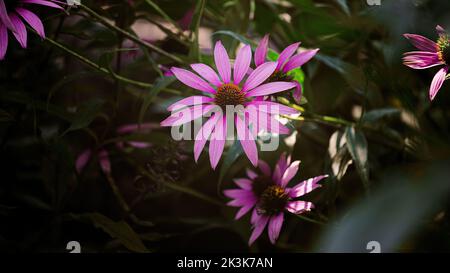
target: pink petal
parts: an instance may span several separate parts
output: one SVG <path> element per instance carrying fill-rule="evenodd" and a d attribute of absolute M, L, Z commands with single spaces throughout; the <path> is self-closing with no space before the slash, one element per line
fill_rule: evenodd
<path fill-rule="evenodd" d="M 185 98 L 174 103 L 167 108 L 168 111 L 176 111 L 184 108 L 189 106 L 203 104 L 208 103 L 214 101 L 214 99 L 210 97 L 202 96 L 192 96 Z"/>
<path fill-rule="evenodd" d="M 296 85 L 296 87 L 293 94 L 294 100 L 297 102 L 295 103 L 299 103 L 301 102 L 302 92 L 302 86 L 299 82 L 295 81 L 293 81 Z"/>
<path fill-rule="evenodd" d="M 224 190 L 224 195 L 227 197 L 235 199 L 249 198 L 253 198 L 254 196 L 253 192 L 248 190 L 238 189 L 232 189 L 230 190 Z"/>
<path fill-rule="evenodd" d="M 320 49 L 315 49 L 313 50 L 308 50 L 300 53 L 292 57 L 286 64 L 283 69 L 283 72 L 286 73 L 296 68 L 300 67 L 306 63 L 310 60 L 316 55 L 319 50 Z"/>
<path fill-rule="evenodd" d="M 248 121 L 244 123 L 239 116 L 236 116 L 236 127 L 238 138 L 241 144 L 243 149 L 247 156 L 250 160 L 252 164 L 256 167 L 258 163 L 258 155 L 256 143 L 252 133 L 249 130 L 247 125 Z"/>
<path fill-rule="evenodd" d="M 85 150 L 77 157 L 76 162 L 75 164 L 77 173 L 80 174 L 83 170 L 88 162 L 92 154 L 92 152 L 90 149 L 86 149 L 88 150 Z"/>
<path fill-rule="evenodd" d="M 144 149 L 152 146 L 152 144 L 151 143 L 143 142 L 134 141 L 130 141 L 128 142 L 127 143 L 127 144 L 134 148 L 140 149 Z"/>
<path fill-rule="evenodd" d="M 173 67 L 171 70 L 174 74 L 176 78 L 186 85 L 192 88 L 205 92 L 215 94 L 215 90 L 206 82 L 202 79 L 193 73 L 187 70 L 179 68 Z"/>
<path fill-rule="evenodd" d="M 243 178 L 238 178 L 240 179 L 235 179 L 233 180 L 236 185 L 237 185 L 241 188 L 247 190 L 252 190 L 252 184 L 253 182 L 251 180 Z"/>
<path fill-rule="evenodd" d="M 300 161 L 294 161 L 286 170 L 282 176 L 280 183 L 281 188 L 282 187 L 286 187 L 286 186 L 291 179 L 297 174 L 299 167 Z"/>
<path fill-rule="evenodd" d="M 102 170 L 105 174 L 110 174 L 111 172 L 111 166 L 108 153 L 106 150 L 103 149 L 99 151 L 98 155 L 99 159 L 99 163 Z"/>
<path fill-rule="evenodd" d="M 261 170 L 264 175 L 269 176 L 271 175 L 271 171 L 270 167 L 265 161 L 261 160 L 259 160 L 258 165 L 259 169 Z"/>
<path fill-rule="evenodd" d="M 439 36 L 446 35 L 446 31 L 442 26 L 438 25 L 436 26 L 436 30 Z"/>
<path fill-rule="evenodd" d="M 243 206 L 238 212 L 235 217 L 235 220 L 237 220 L 241 218 L 243 216 L 248 212 L 255 206 L 256 202 L 254 204 L 250 204 L 246 206 Z"/>
<path fill-rule="evenodd" d="M 250 45 L 246 45 L 240 49 L 237 55 L 234 66 L 234 75 L 233 73 L 234 84 L 238 85 L 244 77 L 246 74 L 250 66 L 252 54 Z"/>
<path fill-rule="evenodd" d="M 7 29 L 9 29 L 14 32 L 16 31 L 15 27 L 10 18 L 8 15 L 8 12 L 5 5 L 4 0 L 0 0 L 0 28 L 2 25 L 6 26 Z M 7 0 L 9 1 L 11 0 Z"/>
<path fill-rule="evenodd" d="M 219 120 L 216 125 L 213 133 L 211 136 L 210 144 L 209 149 L 210 162 L 213 169 L 215 169 L 216 168 L 221 156 L 223 152 L 226 139 L 227 130 L 226 121 L 226 117 L 222 116 Z"/>
<path fill-rule="evenodd" d="M 271 217 L 269 222 L 268 229 L 269 238 L 272 244 L 275 244 L 277 239 L 278 239 L 284 219 L 284 214 L 282 213 L 280 213 L 276 215 Z"/>
<path fill-rule="evenodd" d="M 268 50 L 269 34 L 266 34 L 260 42 L 257 47 L 255 51 L 254 59 L 256 67 L 257 66 L 259 66 L 265 62 Z"/>
<path fill-rule="evenodd" d="M 257 238 L 261 235 L 268 222 L 269 218 L 270 217 L 266 216 L 262 215 L 255 223 L 254 225 L 254 229 L 249 240 L 249 245 L 252 245 Z"/>
<path fill-rule="evenodd" d="M 437 51 L 437 47 L 436 43 L 425 37 L 420 35 L 412 34 L 404 34 L 404 37 L 408 39 L 415 47 L 422 51 L 435 52 Z"/>
<path fill-rule="evenodd" d="M 59 9 L 63 10 L 64 9 L 60 6 L 52 2 L 43 0 L 21 0 L 21 3 L 37 4 L 42 5 Z"/>
<path fill-rule="evenodd" d="M 38 34 L 41 38 L 45 38 L 45 33 L 43 24 L 39 17 L 30 11 L 22 8 L 17 8 L 16 11 Z"/>
<path fill-rule="evenodd" d="M 250 222 L 253 226 L 261 217 L 262 216 L 258 213 L 258 209 L 256 208 L 252 211 L 251 220 L 250 218 Z"/>
<path fill-rule="evenodd" d="M 449 68 L 447 67 L 443 67 L 445 68 L 440 69 L 434 77 L 429 91 L 430 100 L 432 101 L 435 97 L 442 86 L 446 78 L 447 73 Z"/>
<path fill-rule="evenodd" d="M 171 116 L 170 116 L 160 123 L 162 127 L 173 126 L 178 126 L 184 124 L 201 117 L 216 107 L 215 105 L 197 105 L 190 108 L 186 108 L 179 111 L 171 114 Z"/>
<path fill-rule="evenodd" d="M 220 41 L 217 41 L 215 45 L 214 52 L 214 57 L 216 66 L 218 71 L 221 78 L 224 83 L 230 83 L 231 73 L 231 66 L 229 58 L 227 52 Z"/>
<path fill-rule="evenodd" d="M 219 77 L 215 71 L 209 66 L 205 64 L 199 63 L 197 64 L 191 64 L 191 68 L 196 72 L 202 77 L 217 87 L 218 87 L 223 84 L 222 83 Z"/>
<path fill-rule="evenodd" d="M 221 116 L 220 114 L 215 114 L 210 118 L 205 123 L 200 129 L 196 136 L 195 140 L 194 149 L 194 157 L 196 162 L 197 162 L 203 149 L 217 122 Z"/>
<path fill-rule="evenodd" d="M 271 82 L 259 86 L 250 91 L 246 94 L 246 97 L 251 97 L 264 96 L 276 93 L 295 88 L 297 84 L 290 82 Z"/>
<path fill-rule="evenodd" d="M 288 201 L 287 207 L 286 209 L 290 212 L 295 214 L 299 214 L 305 212 L 305 211 L 309 211 L 314 207 L 313 203 L 304 201 L 290 201 L 289 203 Z"/>
<path fill-rule="evenodd" d="M 268 101 L 253 101 L 246 107 L 256 107 L 258 111 L 261 111 L 267 113 L 279 115 L 282 114 L 287 115 L 298 114 L 299 112 L 293 108 L 284 105 L 279 103 Z M 250 92 L 252 92 L 257 89 L 255 89 Z"/>
<path fill-rule="evenodd" d="M 404 65 L 405 65 L 414 69 L 425 69 L 439 65 L 443 64 L 443 63 L 439 58 L 438 53 L 427 52 L 421 51 L 416 51 L 414 52 L 408 52 L 404 54 L 403 61 Z"/>
<path fill-rule="evenodd" d="M 255 196 L 247 196 L 247 197 L 235 199 L 231 201 L 226 204 L 228 206 L 237 207 L 241 207 L 245 206 L 252 205 L 252 206 L 256 204 L 257 200 Z"/>
<path fill-rule="evenodd" d="M 290 159 L 286 158 L 286 154 L 284 153 L 283 153 L 277 163 L 274 170 L 273 179 L 277 184 L 281 184 L 281 180 L 282 176 L 290 163 Z"/>
<path fill-rule="evenodd" d="M 257 178 L 258 176 L 258 174 L 253 171 L 254 170 L 248 169 L 247 168 L 246 173 L 249 178 L 253 180 Z"/>
<path fill-rule="evenodd" d="M 321 187 L 321 185 L 317 183 L 328 176 L 329 175 L 327 175 L 323 175 L 312 178 L 309 178 L 309 179 L 302 182 L 292 188 L 289 192 L 289 197 L 294 198 L 302 196 L 312 191 L 317 188 Z"/>
<path fill-rule="evenodd" d="M 7 29 L 5 25 L 0 23 L 0 60 L 3 60 L 6 54 L 7 49 L 8 45 L 8 36 Z"/>
<path fill-rule="evenodd" d="M 278 59 L 277 70 L 281 70 L 281 69 L 286 62 L 297 50 L 300 44 L 300 42 L 299 42 L 292 44 L 285 48 L 280 54 Z"/>
<path fill-rule="evenodd" d="M 265 81 L 272 75 L 275 70 L 277 63 L 275 62 L 267 62 L 257 67 L 249 76 L 243 86 L 242 91 L 246 92 L 253 89 L 258 86 Z"/>
<path fill-rule="evenodd" d="M 11 20 L 11 21 L 15 27 L 16 31 L 12 33 L 14 35 L 21 46 L 22 48 L 26 48 L 27 46 L 27 33 L 25 25 L 23 23 L 18 16 L 12 13 L 9 16 Z"/>

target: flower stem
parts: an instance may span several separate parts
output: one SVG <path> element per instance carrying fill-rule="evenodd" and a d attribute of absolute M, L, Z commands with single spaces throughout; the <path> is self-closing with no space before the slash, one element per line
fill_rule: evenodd
<path fill-rule="evenodd" d="M 156 52 L 171 59 L 172 60 L 178 63 L 183 63 L 183 61 L 178 57 L 165 51 L 158 47 L 142 40 L 134 35 L 121 28 L 120 28 L 113 24 L 103 17 L 91 9 L 86 6 L 80 3 L 79 7 L 102 24 L 107 27 L 121 34 L 125 37 L 138 44 Z"/>
<path fill-rule="evenodd" d="M 299 214 L 292 214 L 298 218 L 303 220 L 306 221 L 320 225 L 325 225 L 326 223 L 315 220 L 304 216 Z"/>

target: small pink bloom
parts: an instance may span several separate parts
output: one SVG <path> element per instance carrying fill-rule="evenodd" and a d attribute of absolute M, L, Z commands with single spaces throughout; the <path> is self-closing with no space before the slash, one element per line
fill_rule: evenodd
<path fill-rule="evenodd" d="M 247 213 L 252 210 L 251 222 L 253 231 L 249 241 L 249 246 L 259 237 L 267 226 L 270 241 L 274 244 L 279 236 L 284 219 L 284 213 L 289 212 L 295 214 L 300 214 L 310 210 L 315 206 L 310 202 L 297 200 L 298 198 L 308 193 L 321 186 L 318 182 L 327 177 L 327 175 L 323 175 L 306 180 L 299 183 L 292 187 L 288 187 L 288 184 L 298 172 L 299 165 L 300 161 L 295 161 L 291 163 L 291 158 L 283 154 L 272 172 L 268 164 L 263 161 L 259 162 L 260 175 L 250 170 L 247 171 L 248 178 L 242 178 L 233 180 L 240 189 L 224 190 L 224 195 L 232 199 L 227 205 L 240 208 L 235 218 L 237 220 Z"/>
<path fill-rule="evenodd" d="M 447 74 L 449 70 L 450 58 L 450 39 L 448 35 L 441 26 L 437 26 L 436 30 L 439 36 L 437 43 L 425 37 L 415 34 L 404 34 L 404 37 L 408 39 L 419 51 L 414 51 L 405 53 L 403 59 L 404 65 L 414 69 L 425 69 L 437 66 L 445 66 L 437 72 L 432 81 L 429 91 L 430 100 L 433 100 L 447 78 Z"/>
<path fill-rule="evenodd" d="M 293 94 L 294 98 L 299 103 L 301 98 L 302 93 L 301 86 L 298 82 L 293 80 L 288 74 L 291 70 L 301 67 L 315 56 L 320 49 L 307 50 L 297 54 L 295 54 L 300 46 L 300 42 L 297 42 L 286 47 L 280 54 L 277 61 L 277 65 L 276 69 L 272 75 L 270 76 L 269 81 L 290 81 L 295 83 L 295 89 Z M 255 52 L 255 65 L 258 66 L 265 62 L 266 60 L 269 48 L 269 36 L 265 35 L 263 39 L 260 42 Z"/>
<path fill-rule="evenodd" d="M 43 0 L 17 0 L 13 1 L 9 0 L 6 1 L 0 0 L 0 60 L 3 60 L 6 54 L 8 43 L 8 29 L 10 30 L 23 49 L 27 47 L 27 34 L 26 27 L 24 23 L 25 22 L 36 31 L 41 38 L 45 38 L 45 33 L 42 21 L 40 20 L 38 16 L 26 8 L 28 4 L 34 4 L 46 6 L 60 9 L 64 9 L 51 1 Z"/>

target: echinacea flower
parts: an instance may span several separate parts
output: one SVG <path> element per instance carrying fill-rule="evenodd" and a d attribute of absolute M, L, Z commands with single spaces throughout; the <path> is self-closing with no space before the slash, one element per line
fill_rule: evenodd
<path fill-rule="evenodd" d="M 63 8 L 51 1 L 41 0 L 0 0 L 0 60 L 3 60 L 6 54 L 8 43 L 8 30 L 10 30 L 19 43 L 22 48 L 27 48 L 27 32 L 26 27 L 23 21 L 29 24 L 38 34 L 41 38 L 45 38 L 45 33 L 43 23 L 36 14 L 27 9 L 27 4 L 36 4 L 61 9 Z"/>
<path fill-rule="evenodd" d="M 289 115 L 298 113 L 295 109 L 273 102 L 265 101 L 260 98 L 264 96 L 294 88 L 296 84 L 289 82 L 279 81 L 264 83 L 274 72 L 277 66 L 277 62 L 267 62 L 260 65 L 247 76 L 252 58 L 252 53 L 249 45 L 245 45 L 238 51 L 233 70 L 227 52 L 220 41 L 215 44 L 214 53 L 214 59 L 218 74 L 209 65 L 198 63 L 190 66 L 198 75 L 184 69 L 173 67 L 171 70 L 177 79 L 191 88 L 202 91 L 205 95 L 188 97 L 171 105 L 168 109 L 173 114 L 161 122 L 161 126 L 179 126 L 208 115 L 210 116 L 195 137 L 194 154 L 196 162 L 208 139 L 210 138 L 209 153 L 211 166 L 215 169 L 223 152 L 227 136 L 228 129 L 236 127 L 237 136 L 245 153 L 253 165 L 257 166 L 258 158 L 257 146 L 255 140 L 259 131 L 264 130 L 270 133 L 283 134 L 289 133 L 289 129 L 274 119 L 276 115 L 284 114 Z M 230 107 L 239 110 L 229 114 Z"/>
<path fill-rule="evenodd" d="M 425 69 L 441 65 L 445 65 L 436 74 L 433 79 L 429 91 L 430 100 L 433 100 L 442 86 L 447 77 L 447 74 L 449 70 L 450 60 L 450 37 L 441 26 L 437 26 L 436 29 L 439 36 L 437 43 L 423 36 L 415 34 L 403 34 L 419 51 L 408 52 L 404 54 L 403 63 L 407 66 L 414 69 Z"/>
<path fill-rule="evenodd" d="M 298 54 L 294 55 L 297 51 L 301 43 L 299 42 L 287 46 L 280 54 L 277 61 L 277 66 L 273 74 L 269 77 L 268 82 L 277 81 L 289 81 L 294 82 L 296 86 L 293 95 L 294 99 L 299 103 L 301 98 L 302 93 L 302 89 L 301 84 L 294 80 L 288 73 L 292 70 L 300 67 L 306 63 L 314 57 L 320 49 L 306 50 Z M 255 52 L 254 60 L 256 66 L 263 64 L 266 60 L 268 53 L 269 35 L 265 35 L 263 39 L 260 42 Z"/>
<path fill-rule="evenodd" d="M 258 166 L 261 172 L 259 174 L 251 170 L 247 170 L 247 174 L 248 178 L 234 179 L 235 184 L 239 186 L 239 189 L 225 190 L 224 195 L 232 199 L 227 205 L 240 208 L 234 219 L 238 219 L 253 209 L 251 220 L 253 231 L 249 241 L 249 246 L 259 237 L 267 225 L 270 242 L 274 244 L 279 236 L 282 225 L 284 221 L 284 213 L 289 212 L 295 214 L 299 214 L 311 210 L 314 206 L 311 202 L 303 201 L 297 199 L 321 186 L 318 182 L 329 176 L 323 175 L 308 179 L 295 185 L 292 187 L 288 187 L 288 183 L 292 180 L 297 173 L 299 167 L 300 161 L 295 161 L 291 163 L 291 159 L 284 154 L 280 158 L 273 172 L 271 170 L 267 163 L 260 161 Z"/>

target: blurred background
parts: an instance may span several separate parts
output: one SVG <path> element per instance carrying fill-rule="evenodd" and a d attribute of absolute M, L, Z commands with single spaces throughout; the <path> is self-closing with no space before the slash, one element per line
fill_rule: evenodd
<path fill-rule="evenodd" d="M 437 69 L 413 70 L 401 64 L 402 53 L 415 50 L 401 34 L 415 32 L 436 41 L 435 25 L 450 27 L 450 2 L 446 0 L 381 0 L 379 5 L 368 5 L 374 1 L 314 0 L 167 0 L 85 1 L 82 7 L 66 8 L 66 12 L 36 7 L 32 9 L 43 19 L 49 41 L 29 32 L 29 46 L 25 51 L 11 38 L 6 58 L 0 64 L 0 252 L 68 252 L 66 246 L 69 241 L 78 241 L 85 252 L 371 252 L 371 240 L 383 252 L 446 252 L 450 250 L 450 177 L 450 86 L 447 82 L 431 104 L 427 91 Z M 169 129 L 159 127 L 159 122 L 168 116 L 167 105 L 193 93 L 166 72 L 172 66 L 186 67 L 194 62 L 212 63 L 211 48 L 214 41 L 221 39 L 233 58 L 235 49 L 243 42 L 256 45 L 265 34 L 270 34 L 272 49 L 279 52 L 291 43 L 301 41 L 304 48 L 320 48 L 320 53 L 303 68 L 303 80 L 305 120 L 290 122 L 294 134 L 282 139 L 282 146 L 275 152 L 261 152 L 260 156 L 273 166 L 282 152 L 292 153 L 292 157 L 302 161 L 297 181 L 324 173 L 331 174 L 321 188 L 306 197 L 316 204 L 316 209 L 300 218 L 288 214 L 277 245 L 271 245 L 265 233 L 251 248 L 246 244 L 250 234 L 249 216 L 235 222 L 236 209 L 224 206 L 227 200 L 220 192 L 232 186 L 232 178 L 243 177 L 250 164 L 237 147 L 228 147 L 217 170 L 213 171 L 204 152 L 197 165 L 193 160 L 192 141 L 173 141 Z M 165 57 L 106 25 L 116 26 L 171 54 Z M 76 53 L 94 62 L 97 68 L 82 62 Z"/>

